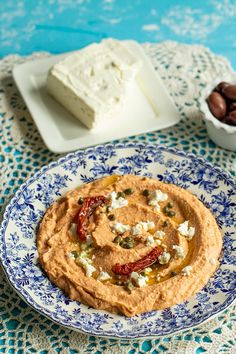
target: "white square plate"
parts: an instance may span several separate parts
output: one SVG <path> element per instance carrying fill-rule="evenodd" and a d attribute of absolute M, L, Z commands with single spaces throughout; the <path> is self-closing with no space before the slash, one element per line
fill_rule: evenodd
<path fill-rule="evenodd" d="M 146 55 L 141 45 L 134 41 L 124 41 L 125 45 L 133 52 L 142 59 L 143 63 L 142 68 L 135 81 L 132 92 L 127 99 L 126 104 L 120 114 L 113 119 L 97 129 L 92 131 L 89 130 L 70 113 L 47 93 L 46 86 L 46 81 L 48 70 L 56 63 L 66 57 L 69 53 L 54 56 L 30 62 L 16 66 L 13 71 L 13 76 L 17 86 L 24 100 L 47 147 L 52 151 L 58 153 L 66 152 L 86 147 L 129 136 L 162 129 L 176 124 L 180 119 L 179 114 L 162 81 L 153 67 L 150 61 Z"/>

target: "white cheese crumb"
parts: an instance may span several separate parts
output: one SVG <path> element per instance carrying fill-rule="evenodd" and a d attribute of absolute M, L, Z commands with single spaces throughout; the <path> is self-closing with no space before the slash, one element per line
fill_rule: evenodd
<path fill-rule="evenodd" d="M 133 291 L 131 290 L 135 289 L 135 287 L 132 282 L 133 281 L 129 280 L 128 281 L 126 284 L 127 289 L 130 291 Z"/>
<path fill-rule="evenodd" d="M 216 262 L 215 258 L 211 257 L 213 258 L 209 258 L 211 259 L 209 260 L 212 265 L 216 265 L 217 262 Z"/>
<path fill-rule="evenodd" d="M 148 237 L 147 235 L 146 241 L 146 245 L 148 246 L 152 246 L 156 243 L 155 242 L 154 238 L 150 235 Z"/>
<path fill-rule="evenodd" d="M 186 237 L 187 240 L 191 240 L 195 234 L 195 229 L 194 227 L 190 227 L 188 226 L 189 222 L 187 219 L 185 222 L 179 225 L 178 230 L 181 235 Z"/>
<path fill-rule="evenodd" d="M 182 269 L 182 273 L 187 276 L 189 276 L 192 270 L 192 266 L 188 265 L 190 266 L 187 266 Z"/>
<path fill-rule="evenodd" d="M 126 232 L 127 231 L 129 231 L 131 227 L 128 225 L 123 224 L 118 222 L 117 222 L 112 225 L 112 229 L 116 231 L 118 234 L 122 234 Z"/>
<path fill-rule="evenodd" d="M 161 243 L 162 243 L 160 239 L 155 239 L 155 244 L 157 245 L 161 245 Z"/>
<path fill-rule="evenodd" d="M 132 272 L 131 275 L 131 280 L 134 281 L 135 285 L 139 287 L 143 287 L 147 285 L 146 282 L 149 279 L 145 276 L 141 276 L 143 275 L 136 273 L 138 272 Z"/>
<path fill-rule="evenodd" d="M 162 264 L 167 264 L 170 260 L 171 257 L 170 253 L 166 252 L 163 252 L 158 258 L 159 263 Z"/>
<path fill-rule="evenodd" d="M 154 228 L 155 226 L 154 222 L 150 221 L 144 222 L 143 221 L 136 224 L 136 225 L 132 227 L 132 234 L 134 235 L 138 235 L 142 234 L 143 231 L 148 231 Z"/>
<path fill-rule="evenodd" d="M 86 242 L 82 243 L 81 244 L 81 249 L 84 251 L 88 250 L 92 244 L 93 240 L 92 241 L 92 237 L 89 233 L 87 236 L 86 234 Z"/>
<path fill-rule="evenodd" d="M 177 245 L 173 245 L 173 249 L 176 251 L 176 255 L 180 258 L 184 258 L 185 256 L 184 250 L 182 246 Z"/>
<path fill-rule="evenodd" d="M 96 270 L 96 269 L 92 264 L 91 265 L 92 261 L 86 257 L 85 257 L 81 254 L 83 253 L 82 251 L 80 255 L 77 259 L 77 262 L 83 267 L 86 273 L 86 276 L 91 277 L 92 275 Z"/>
<path fill-rule="evenodd" d="M 72 259 L 76 259 L 75 254 L 74 254 L 71 252 L 70 251 L 67 255 L 67 257 Z"/>
<path fill-rule="evenodd" d="M 154 235 L 154 237 L 159 239 L 162 240 L 164 238 L 165 234 L 165 232 L 163 231 L 156 231 Z"/>
<path fill-rule="evenodd" d="M 124 198 L 121 197 L 117 198 L 117 193 L 113 191 L 113 192 L 110 193 L 111 204 L 109 208 L 109 210 L 111 210 L 123 207 L 128 205 L 128 200 Z"/>
<path fill-rule="evenodd" d="M 160 207 L 159 202 L 162 202 L 167 200 L 168 199 L 168 195 L 164 193 L 160 190 L 159 189 L 157 190 L 152 191 L 149 197 L 148 205 L 155 207 L 155 211 L 160 211 Z"/>
<path fill-rule="evenodd" d="M 107 272 L 101 271 L 97 278 L 97 280 L 102 281 L 104 281 L 112 278 L 110 276 Z"/>
<path fill-rule="evenodd" d="M 150 267 L 148 267 L 144 269 L 145 276 L 146 275 L 147 275 L 152 272 L 152 268 Z"/>

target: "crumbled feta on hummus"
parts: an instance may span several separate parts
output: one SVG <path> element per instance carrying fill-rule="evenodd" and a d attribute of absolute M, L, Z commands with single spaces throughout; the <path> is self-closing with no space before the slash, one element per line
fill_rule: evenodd
<path fill-rule="evenodd" d="M 179 225 L 178 230 L 179 232 L 183 237 L 184 235 L 187 240 L 191 240 L 195 234 L 195 228 L 193 227 L 189 227 L 189 222 L 187 219 L 185 222 Z"/>
<path fill-rule="evenodd" d="M 182 269 L 182 273 L 187 276 L 189 276 L 192 270 L 192 266 L 189 265 L 187 266 Z"/>
<path fill-rule="evenodd" d="M 148 279 L 148 277 L 144 276 L 143 276 L 140 274 L 136 272 L 132 272 L 130 278 L 135 284 L 135 285 L 139 287 L 143 287 L 147 285 L 146 283 Z"/>
<path fill-rule="evenodd" d="M 163 252 L 158 258 L 159 263 L 163 265 L 168 263 L 169 262 L 171 257 L 170 253 L 166 252 Z"/>
<path fill-rule="evenodd" d="M 129 231 L 131 227 L 128 225 L 123 224 L 119 222 L 115 222 L 112 226 L 112 229 L 116 231 L 118 234 L 122 234 L 126 232 L 127 231 Z"/>
<path fill-rule="evenodd" d="M 107 272 L 101 271 L 97 278 L 97 280 L 102 281 L 108 280 L 112 278 L 111 277 Z"/>
<path fill-rule="evenodd" d="M 156 211 L 160 211 L 160 207 L 159 202 L 162 202 L 167 200 L 168 199 L 168 195 L 162 192 L 162 191 L 158 189 L 151 192 L 149 198 L 148 205 L 153 206 Z"/>
<path fill-rule="evenodd" d="M 149 231 L 155 227 L 155 223 L 151 221 L 144 222 L 142 221 L 138 223 L 132 227 L 132 234 L 134 235 L 138 235 L 142 234 L 143 231 Z"/>
<path fill-rule="evenodd" d="M 165 234 L 165 232 L 163 231 L 156 231 L 154 235 L 154 237 L 159 239 L 162 240 L 164 238 Z"/>
<path fill-rule="evenodd" d="M 111 206 L 110 204 L 109 209 L 110 210 L 111 210 L 123 207 L 128 205 L 128 200 L 122 197 L 117 198 L 117 193 L 113 191 L 113 192 L 110 193 Z"/>
<path fill-rule="evenodd" d="M 146 245 L 149 246 L 153 246 L 155 243 L 155 241 L 153 237 L 154 236 L 148 235 L 146 239 Z"/>
<path fill-rule="evenodd" d="M 91 260 L 87 258 L 85 258 L 80 255 L 77 259 L 77 261 L 84 269 L 86 273 L 86 276 L 91 277 L 92 275 L 96 270 L 96 268 L 91 264 Z"/>
<path fill-rule="evenodd" d="M 173 245 L 173 247 L 172 247 L 176 252 L 177 257 L 182 258 L 186 257 L 185 256 L 184 250 L 182 246 L 177 245 Z"/>

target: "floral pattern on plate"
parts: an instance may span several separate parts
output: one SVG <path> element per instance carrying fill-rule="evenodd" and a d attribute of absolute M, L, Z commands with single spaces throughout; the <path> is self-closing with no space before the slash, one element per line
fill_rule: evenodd
<path fill-rule="evenodd" d="M 110 144 L 90 148 L 70 154 L 44 167 L 25 183 L 20 188 L 6 209 L 0 232 L 0 252 L 2 263 L 8 279 L 17 292 L 35 309 L 62 325 L 82 332 L 100 336 L 118 338 L 134 338 L 153 337 L 173 333 L 199 324 L 228 307 L 234 301 L 236 284 L 236 274 L 235 270 L 236 256 L 235 236 L 236 218 L 235 210 L 236 202 L 235 181 L 226 173 L 202 159 L 171 148 L 161 146 L 129 143 L 131 144 Z M 87 183 L 104 176 L 112 174 L 126 174 L 147 175 L 169 183 L 173 183 L 189 190 L 199 198 L 205 205 L 211 209 L 224 235 L 224 247 L 220 267 L 201 292 L 186 302 L 161 311 L 153 311 L 129 318 L 89 308 L 81 303 L 70 300 L 56 287 L 52 284 L 41 270 L 37 261 L 36 234 L 39 223 L 47 207 L 60 196 L 83 183 Z"/>

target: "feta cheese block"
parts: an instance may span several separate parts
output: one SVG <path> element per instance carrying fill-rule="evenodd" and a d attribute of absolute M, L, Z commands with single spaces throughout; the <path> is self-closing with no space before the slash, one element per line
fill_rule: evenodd
<path fill-rule="evenodd" d="M 141 61 L 120 42 L 113 39 L 107 39 L 99 43 L 92 44 L 70 55 L 65 59 L 55 64 L 49 72 L 47 80 L 47 89 L 50 94 L 87 127 L 90 129 L 97 127 L 101 122 L 105 122 L 109 119 L 114 119 L 116 114 L 119 113 L 123 106 L 129 89 L 141 67 Z"/>

